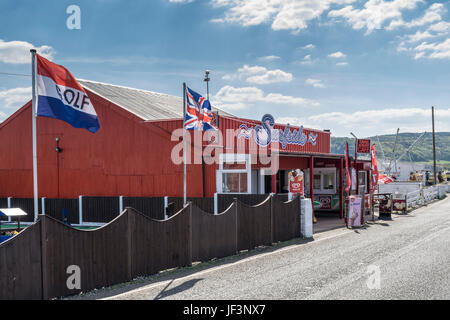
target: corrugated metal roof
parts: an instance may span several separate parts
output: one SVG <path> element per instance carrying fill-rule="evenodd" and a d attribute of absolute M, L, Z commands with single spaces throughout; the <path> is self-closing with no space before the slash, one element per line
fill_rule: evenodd
<path fill-rule="evenodd" d="M 130 112 L 146 121 L 151 120 L 157 120 L 183 118 L 183 102 L 182 98 L 165 94 L 155 92 L 132 88 L 103 83 L 87 80 L 83 80 L 77 79 L 82 86 L 100 96 Z M 219 115 L 234 116 L 217 108 L 213 107 L 213 111 L 219 111 Z"/>

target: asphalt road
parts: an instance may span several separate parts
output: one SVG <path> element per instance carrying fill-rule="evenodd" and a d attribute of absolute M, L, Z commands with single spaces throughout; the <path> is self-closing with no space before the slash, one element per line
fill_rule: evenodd
<path fill-rule="evenodd" d="M 379 221 L 370 224 L 364 229 L 351 230 L 344 228 L 318 234 L 313 241 L 309 242 L 297 240 L 284 245 L 215 262 L 160 275 L 129 284 L 115 287 L 76 297 L 80 299 L 231 299 L 415 299 L 450 299 L 450 197 L 416 210 L 406 216 L 394 215 L 392 221 Z"/>

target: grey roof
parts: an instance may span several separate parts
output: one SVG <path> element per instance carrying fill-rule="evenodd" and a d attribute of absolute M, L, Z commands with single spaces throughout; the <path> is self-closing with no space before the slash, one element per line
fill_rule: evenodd
<path fill-rule="evenodd" d="M 80 84 L 85 88 L 130 112 L 144 120 L 158 120 L 183 118 L 183 102 L 182 98 L 165 94 L 155 92 L 132 88 L 97 82 L 77 79 Z M 232 115 L 212 106 L 213 111 L 219 111 L 220 115 L 228 116 Z"/>

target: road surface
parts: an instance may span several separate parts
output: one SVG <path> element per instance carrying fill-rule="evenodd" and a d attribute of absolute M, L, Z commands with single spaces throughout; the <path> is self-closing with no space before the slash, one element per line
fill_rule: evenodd
<path fill-rule="evenodd" d="M 377 221 L 362 229 L 352 230 L 343 228 L 318 234 L 312 242 L 297 240 L 275 248 L 268 248 L 262 251 L 171 272 L 132 283 L 74 297 L 78 299 L 230 299 L 419 299 L 450 299 L 450 198 L 441 201 L 437 201 L 403 216 L 393 215 L 394 221 Z"/>

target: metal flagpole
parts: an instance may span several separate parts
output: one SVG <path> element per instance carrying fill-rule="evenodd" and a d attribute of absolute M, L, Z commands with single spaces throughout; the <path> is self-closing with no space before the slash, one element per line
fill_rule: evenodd
<path fill-rule="evenodd" d="M 183 83 L 183 134 L 183 156 L 184 176 L 184 182 L 183 180 L 184 188 L 184 205 L 188 204 L 187 203 L 187 182 L 186 175 L 187 177 L 186 166 L 186 162 L 187 158 L 186 151 L 186 130 L 185 125 L 186 105 L 186 83 Z"/>
<path fill-rule="evenodd" d="M 35 48 L 30 50 L 32 57 L 32 127 L 33 149 L 33 174 L 34 196 L 34 221 L 37 221 L 38 217 L 38 190 L 37 167 L 37 146 L 36 123 L 36 103 L 37 105 L 36 96 L 36 52 Z"/>

